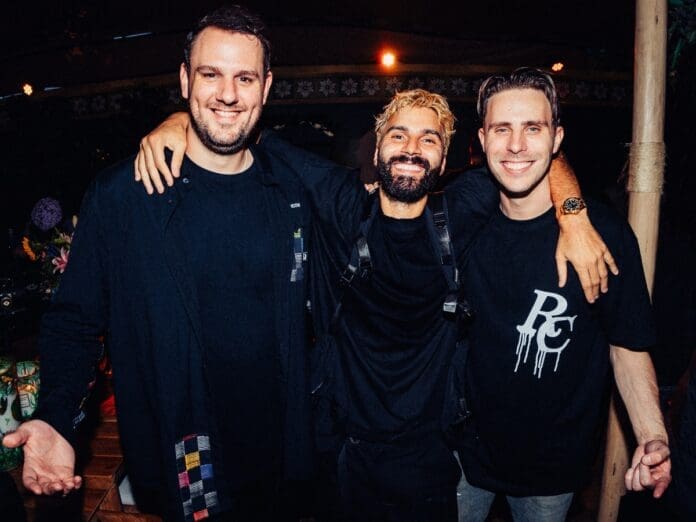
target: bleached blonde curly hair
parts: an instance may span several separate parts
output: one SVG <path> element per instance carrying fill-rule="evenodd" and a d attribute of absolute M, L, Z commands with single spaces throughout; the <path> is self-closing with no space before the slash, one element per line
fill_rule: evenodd
<path fill-rule="evenodd" d="M 416 89 L 396 93 L 390 102 L 383 108 L 383 112 L 376 117 L 375 130 L 377 137 L 377 144 L 381 141 L 386 123 L 397 111 L 407 108 L 427 108 L 433 110 L 437 115 L 439 123 L 443 130 L 443 140 L 444 152 L 447 152 L 452 137 L 455 132 L 454 125 L 456 119 L 444 97 L 438 94 L 427 91 L 423 89 Z"/>

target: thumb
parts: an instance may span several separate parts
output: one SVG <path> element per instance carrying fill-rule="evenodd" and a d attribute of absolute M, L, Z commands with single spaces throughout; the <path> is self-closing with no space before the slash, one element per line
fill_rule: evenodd
<path fill-rule="evenodd" d="M 16 431 L 5 435 L 2 440 L 2 444 L 8 448 L 15 448 L 19 447 L 23 445 L 28 441 L 29 435 L 28 431 L 20 426 Z"/>

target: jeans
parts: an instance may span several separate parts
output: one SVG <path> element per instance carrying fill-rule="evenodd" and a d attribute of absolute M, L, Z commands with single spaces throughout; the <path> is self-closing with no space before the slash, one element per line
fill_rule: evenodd
<path fill-rule="evenodd" d="M 510 508 L 514 522 L 562 522 L 566 520 L 566 515 L 570 507 L 573 497 L 573 493 L 568 493 L 552 496 L 531 496 L 525 497 L 505 496 Z M 489 512 L 496 493 L 469 485 L 463 473 L 457 488 L 458 522 L 484 522 Z"/>

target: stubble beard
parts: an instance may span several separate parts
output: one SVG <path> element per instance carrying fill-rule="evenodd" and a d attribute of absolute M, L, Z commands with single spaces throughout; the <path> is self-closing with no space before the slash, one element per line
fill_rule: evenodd
<path fill-rule="evenodd" d="M 215 139 L 212 134 L 207 124 L 200 119 L 195 117 L 189 107 L 189 113 L 191 125 L 194 131 L 204 146 L 216 154 L 225 155 L 232 155 L 241 151 L 247 147 L 250 133 L 253 129 L 242 128 L 236 138 L 230 142 L 223 142 Z"/>

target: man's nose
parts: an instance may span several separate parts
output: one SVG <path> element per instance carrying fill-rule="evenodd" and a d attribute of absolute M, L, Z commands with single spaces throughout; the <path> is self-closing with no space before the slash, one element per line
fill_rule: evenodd
<path fill-rule="evenodd" d="M 220 88 L 218 92 L 218 99 L 227 105 L 236 103 L 237 99 L 237 89 L 234 78 L 229 79 L 223 79 Z"/>
<path fill-rule="evenodd" d="M 510 136 L 508 143 L 508 150 L 514 153 L 518 153 L 526 149 L 526 139 L 524 135 L 524 132 L 520 130 L 521 131 L 513 131 Z"/>
<path fill-rule="evenodd" d="M 407 139 L 403 149 L 406 154 L 413 155 L 417 155 L 421 153 L 420 146 L 420 141 L 415 137 Z"/>

